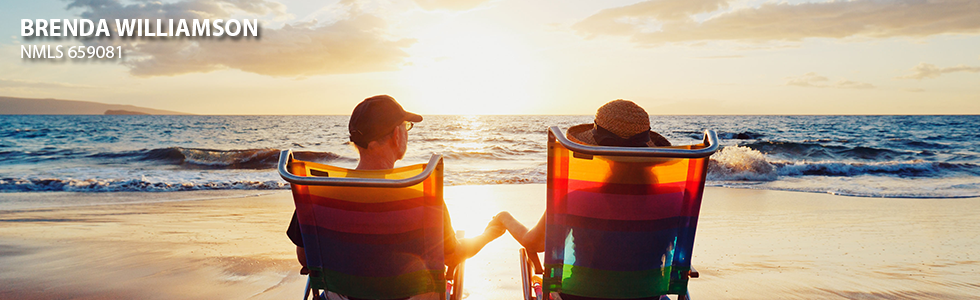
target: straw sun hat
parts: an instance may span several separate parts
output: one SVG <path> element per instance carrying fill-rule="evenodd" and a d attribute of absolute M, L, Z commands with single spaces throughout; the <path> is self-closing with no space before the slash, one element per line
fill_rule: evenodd
<path fill-rule="evenodd" d="M 566 135 L 571 141 L 583 144 L 607 146 L 634 147 L 659 147 L 672 145 L 667 139 L 650 129 L 650 123 L 649 116 L 645 110 L 631 101 L 619 99 L 608 102 L 597 110 L 594 123 L 576 125 L 567 130 Z"/>

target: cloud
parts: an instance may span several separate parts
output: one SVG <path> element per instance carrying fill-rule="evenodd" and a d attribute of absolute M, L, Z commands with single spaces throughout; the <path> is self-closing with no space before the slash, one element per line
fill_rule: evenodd
<path fill-rule="evenodd" d="M 711 56 L 699 57 L 697 58 L 704 59 L 727 59 L 740 58 L 744 58 L 744 56 L 742 55 L 724 55 L 720 56 Z"/>
<path fill-rule="evenodd" d="M 127 5 L 122 4 L 119 0 L 75 0 L 68 4 L 67 9 L 82 9 L 82 18 L 95 19 L 103 18 L 108 20 L 117 19 L 133 19 L 138 18 L 155 19 L 160 18 L 187 19 L 228 18 L 234 13 L 240 13 L 254 15 L 285 15 L 285 6 L 277 2 L 265 0 L 187 0 L 168 3 L 143 1 Z M 114 24 L 110 24 L 114 31 Z"/>
<path fill-rule="evenodd" d="M 280 3 L 266 0 L 224 0 L 235 8 L 251 14 L 264 15 L 268 14 L 281 15 L 285 15 L 286 6 Z"/>
<path fill-rule="evenodd" d="M 842 79 L 834 83 L 831 87 L 839 88 L 844 89 L 872 89 L 876 87 L 869 83 L 858 82 Z"/>
<path fill-rule="evenodd" d="M 976 73 L 980 72 L 980 67 L 974 67 L 961 65 L 950 67 L 940 68 L 928 63 L 921 63 L 910 70 L 913 74 L 897 77 L 899 79 L 915 79 L 920 80 L 930 78 L 937 78 L 944 74 L 960 72 L 967 72 Z"/>
<path fill-rule="evenodd" d="M 97 88 L 93 86 L 71 84 L 52 82 L 29 81 L 13 79 L 0 79 L 0 89 L 86 89 Z"/>
<path fill-rule="evenodd" d="M 795 77 L 788 77 L 787 80 L 786 85 L 791 86 L 825 88 L 852 89 L 872 89 L 876 87 L 872 84 L 842 79 L 831 83 L 827 77 L 821 76 L 813 72 L 809 72 L 801 76 Z"/>
<path fill-rule="evenodd" d="M 897 0 L 889 1 L 867 0 L 816 2 L 793 4 L 783 2 L 762 4 L 756 7 L 732 8 L 729 0 L 653 0 L 601 11 L 573 25 L 573 29 L 587 37 L 606 36 L 627 36 L 634 42 L 647 45 L 658 45 L 666 43 L 690 43 L 702 41 L 734 41 L 747 42 L 800 41 L 807 38 L 836 38 L 860 37 L 883 38 L 904 36 L 909 37 L 922 37 L 941 34 L 980 34 L 980 2 L 972 0 Z"/>
<path fill-rule="evenodd" d="M 417 5 L 423 9 L 429 11 L 439 10 L 456 11 L 463 11 L 472 9 L 478 7 L 483 4 L 494 0 L 413 0 Z"/>
<path fill-rule="evenodd" d="M 789 77 L 786 85 L 794 86 L 809 87 L 826 87 L 826 82 L 828 81 L 828 77 L 820 76 L 813 72 L 810 72 L 798 77 Z"/>
<path fill-rule="evenodd" d="M 343 19 L 330 23 L 308 22 L 288 24 L 276 29 L 260 27 L 259 38 L 217 38 L 143 39 L 123 38 L 82 40 L 87 44 L 106 44 L 122 46 L 126 55 L 125 65 L 130 68 L 130 73 L 137 76 L 168 76 L 225 69 L 234 69 L 263 75 L 292 77 L 328 74 L 345 74 L 396 70 L 403 64 L 408 55 L 404 50 L 416 41 L 409 39 L 388 39 L 387 24 L 381 18 L 362 12 L 351 3 L 345 1 L 340 9 L 348 10 Z M 172 3 L 146 2 L 125 5 L 115 0 L 75 0 L 68 7 L 84 9 L 81 17 L 95 19 L 131 19 L 135 18 L 158 19 L 228 19 L 234 14 L 245 14 L 250 16 L 283 15 L 286 8 L 277 2 L 262 0 L 186 0 Z"/>

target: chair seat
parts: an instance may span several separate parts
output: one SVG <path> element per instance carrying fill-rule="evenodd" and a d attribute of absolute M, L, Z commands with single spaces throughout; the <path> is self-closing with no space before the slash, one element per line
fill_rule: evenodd
<path fill-rule="evenodd" d="M 706 175 L 708 158 L 718 147 L 717 138 L 713 131 L 706 131 L 703 144 L 673 147 L 651 147 L 635 148 L 592 146 L 574 143 L 568 140 L 556 126 L 549 129 L 546 225 L 542 294 L 549 295 L 554 291 L 564 300 L 625 299 L 660 299 L 670 294 L 688 298 L 687 282 L 691 278 L 696 278 L 698 273 L 691 268 L 692 251 Z M 529 288 L 529 279 L 536 255 L 528 256 L 522 248 L 522 279 Z M 525 300 L 536 298 L 531 292 L 525 291 Z"/>
<path fill-rule="evenodd" d="M 441 156 L 433 155 L 427 163 L 386 170 L 354 170 L 292 159 L 291 150 L 284 150 L 280 155 L 279 174 L 290 183 L 307 263 L 304 273 L 308 275 L 308 285 L 305 300 L 310 294 L 320 297 L 333 293 L 352 300 L 371 299 L 446 298 L 447 289 L 445 253 L 455 248 L 446 248 L 444 241 L 452 238 L 452 246 L 456 244 L 454 233 L 449 225 L 442 190 L 443 162 Z M 451 282 L 453 300 L 461 298 L 463 266 L 456 266 L 457 277 Z"/>

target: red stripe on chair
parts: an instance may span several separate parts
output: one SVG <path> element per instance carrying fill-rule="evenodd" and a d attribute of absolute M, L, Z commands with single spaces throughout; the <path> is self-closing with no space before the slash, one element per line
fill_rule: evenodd
<path fill-rule="evenodd" d="M 340 210 L 334 208 L 318 206 L 312 206 L 296 203 L 298 212 L 312 212 L 315 218 L 306 219 L 300 216 L 299 221 L 301 225 L 313 225 L 312 221 L 315 220 L 316 226 L 335 231 L 362 234 L 393 234 L 402 233 L 421 228 L 436 228 L 442 225 L 439 218 L 425 218 L 421 217 L 437 214 L 441 217 L 441 207 L 425 206 L 405 210 L 385 212 L 364 212 Z"/>
<path fill-rule="evenodd" d="M 684 194 L 680 192 L 665 194 L 635 195 L 625 195 L 591 192 L 581 191 L 572 191 L 567 194 L 566 204 L 562 212 L 560 208 L 558 213 L 563 213 L 591 218 L 613 220 L 652 220 L 678 216 L 683 210 Z"/>
<path fill-rule="evenodd" d="M 434 197 L 419 197 L 397 201 L 373 203 L 362 203 L 346 201 L 327 197 L 323 197 L 316 195 L 307 195 L 313 205 L 328 207 L 349 211 L 374 212 L 380 212 L 404 210 L 425 205 L 432 206 L 441 203 Z"/>
<path fill-rule="evenodd" d="M 688 211 L 684 214 L 697 216 L 700 211 L 701 200 L 703 195 L 706 167 L 707 159 L 692 159 L 689 164 L 688 175 L 688 179 L 700 179 L 695 181 L 689 181 L 686 187 L 685 201 L 689 204 L 684 208 Z"/>

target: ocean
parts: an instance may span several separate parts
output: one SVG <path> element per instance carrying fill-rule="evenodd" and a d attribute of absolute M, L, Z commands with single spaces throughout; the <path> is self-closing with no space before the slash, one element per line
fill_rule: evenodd
<path fill-rule="evenodd" d="M 289 189 L 275 171 L 279 150 L 292 148 L 300 159 L 354 168 L 357 155 L 347 138 L 348 116 L 194 116 L 0 115 L 0 200 L 4 193 L 78 192 L 157 192 L 203 190 L 254 190 Z M 716 130 L 724 148 L 711 157 L 707 186 L 826 193 L 847 196 L 910 198 L 980 197 L 980 116 L 651 116 L 652 128 L 677 145 L 698 143 L 704 129 Z M 432 152 L 444 155 L 446 185 L 511 184 L 545 183 L 547 128 L 555 125 L 563 129 L 592 121 L 593 116 L 427 116 L 409 132 L 409 150 L 399 166 L 425 162 Z"/>

